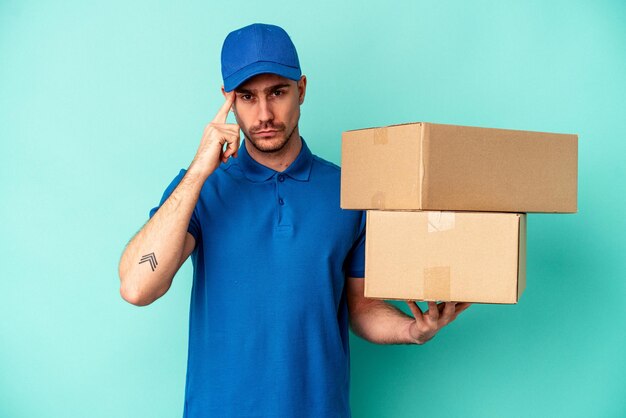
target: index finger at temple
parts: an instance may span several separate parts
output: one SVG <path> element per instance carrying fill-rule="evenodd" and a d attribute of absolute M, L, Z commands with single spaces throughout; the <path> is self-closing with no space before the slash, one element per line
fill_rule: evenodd
<path fill-rule="evenodd" d="M 218 123 L 225 123 L 228 115 L 229 110 L 234 102 L 235 95 L 234 90 L 230 92 L 226 93 L 226 99 L 224 103 L 220 109 L 213 120 L 213 122 Z"/>

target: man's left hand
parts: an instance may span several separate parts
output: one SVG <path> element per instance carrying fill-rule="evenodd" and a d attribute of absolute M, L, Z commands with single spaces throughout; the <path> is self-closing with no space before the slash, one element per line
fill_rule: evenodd
<path fill-rule="evenodd" d="M 415 321 L 410 324 L 409 329 L 410 338 L 414 340 L 416 344 L 423 344 L 433 338 L 439 330 L 451 322 L 455 320 L 457 316 L 471 305 L 471 303 L 466 303 L 446 302 L 444 303 L 428 302 L 428 309 L 424 314 L 415 301 L 406 301 L 414 316 Z"/>

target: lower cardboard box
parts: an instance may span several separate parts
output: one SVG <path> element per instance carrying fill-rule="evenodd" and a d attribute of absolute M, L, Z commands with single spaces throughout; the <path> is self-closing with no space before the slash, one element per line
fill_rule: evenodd
<path fill-rule="evenodd" d="M 380 211 L 367 211 L 365 277 L 365 296 L 371 298 L 409 300 L 466 302 L 512 304 L 518 302 L 526 284 L 526 214 L 515 213 L 481 212 Z"/>

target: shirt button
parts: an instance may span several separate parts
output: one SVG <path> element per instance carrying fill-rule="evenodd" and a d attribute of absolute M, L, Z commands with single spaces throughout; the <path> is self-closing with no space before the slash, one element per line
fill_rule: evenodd
<path fill-rule="evenodd" d="M 283 174 L 279 174 L 281 175 L 278 175 L 278 181 L 280 182 L 284 182 L 285 178 Z"/>
<path fill-rule="evenodd" d="M 280 205 L 284 205 L 284 200 L 281 198 L 279 198 L 278 202 Z"/>

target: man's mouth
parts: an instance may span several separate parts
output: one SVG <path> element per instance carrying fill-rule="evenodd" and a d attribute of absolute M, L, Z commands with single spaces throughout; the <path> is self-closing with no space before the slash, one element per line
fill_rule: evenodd
<path fill-rule="evenodd" d="M 271 137 L 275 135 L 276 135 L 276 133 L 280 131 L 276 130 L 263 130 L 265 131 L 260 131 L 254 132 L 254 135 L 257 135 L 265 138 L 266 137 Z"/>

